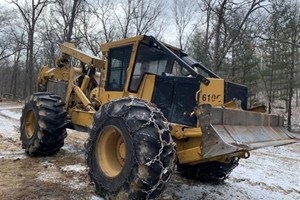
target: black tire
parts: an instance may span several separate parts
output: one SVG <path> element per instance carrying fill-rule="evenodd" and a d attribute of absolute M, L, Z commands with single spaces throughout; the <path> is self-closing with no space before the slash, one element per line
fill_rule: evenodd
<path fill-rule="evenodd" d="M 239 158 L 236 157 L 232 158 L 227 162 L 225 163 L 215 161 L 211 162 L 203 163 L 195 165 L 188 165 L 186 164 L 182 165 L 178 165 L 178 170 L 183 176 L 187 178 L 196 180 L 207 183 L 213 183 L 217 184 L 222 183 L 227 179 L 234 168 L 238 166 L 238 164 Z"/>
<path fill-rule="evenodd" d="M 44 92 L 40 92 L 32 95 L 30 97 L 26 102 L 22 110 L 21 122 L 20 129 L 20 138 L 22 142 L 22 147 L 26 153 L 32 156 L 34 155 L 39 156 L 52 155 L 58 151 L 64 144 L 64 139 L 67 135 L 66 128 L 67 123 L 66 118 L 66 113 L 64 109 L 64 103 L 59 96 L 50 93 Z"/>
<path fill-rule="evenodd" d="M 86 157 L 90 178 L 95 183 L 96 189 L 96 193 L 106 199 L 154 199 L 158 197 L 164 188 L 171 176 L 174 170 L 175 154 L 175 144 L 172 139 L 167 121 L 162 114 L 153 104 L 149 104 L 143 100 L 131 98 L 124 98 L 112 101 L 102 106 L 101 110 L 94 115 L 94 122 L 89 131 L 89 138 L 86 147 L 87 152 Z M 103 171 L 103 166 L 97 159 L 101 160 L 104 151 L 97 154 L 98 143 L 102 144 L 102 137 L 107 134 L 108 129 L 114 127 L 123 138 L 125 149 L 125 160 L 118 174 L 114 176 Z"/>

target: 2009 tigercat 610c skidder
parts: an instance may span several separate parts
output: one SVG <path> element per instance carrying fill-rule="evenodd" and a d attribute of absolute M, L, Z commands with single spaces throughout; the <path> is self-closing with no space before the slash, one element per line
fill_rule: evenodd
<path fill-rule="evenodd" d="M 42 67 L 38 76 L 38 84 L 39 92 L 30 96 L 22 110 L 21 125 L 21 134 L 22 146 L 29 155 L 52 155 L 61 148 L 67 135 L 66 128 L 88 131 L 89 137 L 86 146 L 86 157 L 90 178 L 94 183 L 98 194 L 106 198 L 133 199 L 155 199 L 161 194 L 176 167 L 185 176 L 199 180 L 219 182 L 224 180 L 237 165 L 240 158 L 249 158 L 249 151 L 263 147 L 282 145 L 297 142 L 283 126 L 283 117 L 259 112 L 259 109 L 247 110 L 247 87 L 242 85 L 226 81 L 179 49 L 158 41 L 153 36 L 138 36 L 101 45 L 103 59 L 87 55 L 70 43 L 62 43 L 61 48 L 62 53 L 54 68 Z"/>

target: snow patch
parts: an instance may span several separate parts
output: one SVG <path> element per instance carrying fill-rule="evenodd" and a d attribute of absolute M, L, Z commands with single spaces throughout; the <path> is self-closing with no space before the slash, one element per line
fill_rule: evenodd
<path fill-rule="evenodd" d="M 13 102 L 1 102 L 0 105 L 0 110 L 4 110 L 5 108 L 5 110 L 10 109 L 22 109 L 23 105 L 22 107 L 22 104 Z"/>
<path fill-rule="evenodd" d="M 59 172 L 55 171 L 48 171 L 50 170 L 47 171 L 39 172 L 37 179 L 44 182 L 60 183 L 61 183 L 60 176 L 61 178 L 61 174 Z"/>
<path fill-rule="evenodd" d="M 19 120 L 21 116 L 21 113 L 20 112 L 16 112 L 8 110 L 2 110 L 1 109 L 0 114 L 13 119 Z"/>
<path fill-rule="evenodd" d="M 19 127 L 19 123 L 16 123 L 18 122 L 7 118 L 0 115 L 0 134 L 2 137 L 15 139 L 19 138 L 19 133 L 17 131 Z"/>
<path fill-rule="evenodd" d="M 11 119 L 5 118 L 7 117 L 0 116 L 0 132 L 3 133 L 7 132 L 11 132 L 15 131 L 15 128 L 17 127 L 14 127 L 18 124 L 12 122 Z"/>
<path fill-rule="evenodd" d="M 90 200 L 104 200 L 104 198 L 96 196 L 92 195 L 94 196 L 91 196 Z"/>
<path fill-rule="evenodd" d="M 73 145 L 69 144 L 65 144 L 62 148 L 64 150 L 70 153 L 77 153 L 78 151 L 78 149 Z"/>
<path fill-rule="evenodd" d="M 82 172 L 88 169 L 86 168 L 88 167 L 78 164 L 74 164 L 76 165 L 68 165 L 64 167 L 61 168 L 62 171 L 67 172 L 71 172 L 69 171 L 74 172 L 78 172 L 76 173 Z"/>
<path fill-rule="evenodd" d="M 42 166 L 46 168 L 51 167 L 55 167 L 55 165 L 54 164 L 47 161 L 45 161 L 40 164 L 44 165 Z"/>
<path fill-rule="evenodd" d="M 88 184 L 84 182 L 80 182 L 79 180 L 70 180 L 72 181 L 64 182 L 64 186 L 65 185 L 72 189 L 79 190 L 86 188 Z"/>
<path fill-rule="evenodd" d="M 27 156 L 23 151 L 21 152 L 4 151 L 1 151 L 0 155 L 0 159 L 13 160 L 18 160 L 27 158 Z"/>
<path fill-rule="evenodd" d="M 279 192 L 284 193 L 288 193 L 288 191 L 296 191 L 300 192 L 300 173 L 298 164 L 300 160 L 298 152 L 298 159 L 295 154 L 291 153 L 291 158 L 288 153 L 282 153 L 286 151 L 284 147 L 277 147 L 277 148 L 263 149 L 252 152 L 252 154 L 249 159 L 245 160 L 240 160 L 240 165 L 232 173 L 232 177 L 241 180 L 245 180 L 249 182 L 248 184 L 260 185 L 265 188 Z M 299 147 L 299 144 L 294 144 Z M 267 152 L 273 150 L 272 152 Z"/>

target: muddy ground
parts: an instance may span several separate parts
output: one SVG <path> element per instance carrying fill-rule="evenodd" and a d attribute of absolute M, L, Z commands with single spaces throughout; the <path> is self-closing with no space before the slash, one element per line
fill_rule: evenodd
<path fill-rule="evenodd" d="M 68 136 L 65 142 L 65 146 L 55 155 L 51 157 L 38 157 L 32 158 L 27 156 L 21 148 L 21 144 L 19 138 L 19 120 L 22 104 L 11 102 L 0 102 L 0 199 L 83 199 L 92 200 L 103 199 L 94 193 L 94 188 L 87 175 L 87 170 L 84 159 L 84 143 L 87 137 L 86 133 L 79 132 L 68 130 Z M 269 148 L 253 151 L 249 159 L 240 161 L 240 165 L 232 172 L 231 176 L 224 184 L 220 185 L 204 184 L 182 178 L 178 173 L 174 174 L 166 190 L 160 199 L 217 199 L 215 200 L 227 199 L 300 199 L 300 143 L 274 148 Z"/>

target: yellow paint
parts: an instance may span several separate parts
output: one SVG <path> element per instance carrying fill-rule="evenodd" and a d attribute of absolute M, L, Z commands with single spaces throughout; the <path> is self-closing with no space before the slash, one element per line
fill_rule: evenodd
<path fill-rule="evenodd" d="M 180 151 L 177 150 L 177 157 L 180 164 L 189 163 L 201 160 L 202 157 L 200 155 L 201 149 L 200 151 L 200 146 L 198 147 L 190 148 Z"/>
<path fill-rule="evenodd" d="M 90 106 L 91 104 L 91 103 L 84 93 L 83 92 L 78 86 L 75 86 L 73 89 L 75 93 L 84 106 L 87 110 L 95 110 Z"/>
<path fill-rule="evenodd" d="M 60 68 L 50 68 L 47 66 L 43 66 L 45 67 L 42 67 L 38 75 L 38 83 L 46 83 L 48 79 L 50 79 L 60 81 L 68 81 L 69 77 L 69 72 L 70 68 L 71 67 L 67 66 Z"/>
<path fill-rule="evenodd" d="M 196 95 L 196 99 L 198 99 L 199 104 L 209 104 L 213 106 L 219 106 L 223 104 L 224 102 L 224 80 L 222 79 L 208 78 L 208 79 L 210 82 L 211 83 L 207 86 L 203 84 L 200 85 L 200 89 L 198 93 Z"/>
<path fill-rule="evenodd" d="M 121 98 L 122 96 L 123 98 L 123 91 L 108 91 L 102 90 L 101 95 L 103 105 L 104 104 L 112 100 Z"/>
<path fill-rule="evenodd" d="M 266 106 L 264 105 L 257 105 L 259 106 L 255 106 L 248 109 L 248 111 L 256 112 L 265 113 L 266 113 L 267 109 L 266 111 Z"/>
<path fill-rule="evenodd" d="M 139 43 L 143 40 L 143 35 L 101 45 L 102 54 L 104 59 L 91 56 L 75 48 L 75 44 L 65 43 L 61 45 L 62 59 L 69 59 L 69 57 L 73 57 L 86 64 L 86 67 L 96 67 L 98 75 L 96 77 L 99 82 L 99 86 L 93 89 L 90 93 L 87 89 L 89 84 L 89 78 L 86 74 L 80 87 L 74 85 L 74 80 L 80 75 L 82 75 L 82 68 L 70 66 L 67 65 L 61 68 L 57 67 L 51 69 L 45 65 L 40 71 L 38 77 L 38 83 L 46 85 L 48 79 L 64 81 L 68 82 L 68 87 L 65 101 L 68 112 L 68 116 L 72 124 L 84 127 L 89 127 L 93 122 L 93 116 L 96 111 L 92 108 L 93 104 L 99 106 L 115 99 L 131 96 L 143 99 L 151 102 L 155 84 L 155 75 L 147 74 L 144 77 L 137 92 L 132 92 L 128 91 L 131 75 L 133 71 L 135 59 Z M 97 162 L 103 172 L 110 177 L 115 177 L 120 173 L 126 156 L 126 149 L 119 130 L 115 127 L 110 126 L 109 128 L 103 130 L 102 135 L 97 142 Z M 186 127 L 176 124 L 172 124 L 171 134 L 176 145 L 178 161 L 181 164 L 185 163 L 194 164 L 204 162 L 201 156 L 201 148 L 202 132 L 199 126 L 199 120 L 196 128 L 192 127 Z M 107 59 L 110 48 L 125 46 L 126 45 L 132 45 L 132 50 L 123 91 L 106 91 L 105 86 L 107 75 L 108 64 Z M 208 78 L 211 83 L 207 86 L 201 83 L 198 91 L 195 95 L 196 101 L 200 104 L 209 104 L 213 106 L 220 106 L 224 104 L 224 79 Z M 224 161 L 229 156 L 219 156 L 204 161 L 214 161 L 212 160 Z M 172 51 L 176 51 L 176 48 L 166 44 Z M 32 122 L 32 117 L 30 113 L 27 120 Z M 244 153 L 238 153 L 235 156 L 243 157 Z M 28 126 L 28 133 L 31 133 L 32 127 Z M 232 104 L 227 106 L 236 106 Z M 198 115 L 195 111 L 193 114 Z"/>
<path fill-rule="evenodd" d="M 144 77 L 139 89 L 137 95 L 139 98 L 144 99 L 150 102 L 152 98 L 155 82 L 155 75 L 152 75 L 146 74 Z"/>
<path fill-rule="evenodd" d="M 119 175 L 123 168 L 126 157 L 126 151 L 124 143 L 124 140 L 121 134 L 121 132 L 117 127 L 110 125 L 112 126 L 106 126 L 102 131 L 98 140 L 96 144 L 96 158 L 98 166 L 99 169 L 107 176 L 112 178 L 117 176 L 118 175 Z"/>
<path fill-rule="evenodd" d="M 84 111 L 75 109 L 71 109 L 71 120 L 72 124 L 73 124 L 85 127 L 89 127 L 93 122 L 93 116 L 95 112 L 96 111 Z"/>
<path fill-rule="evenodd" d="M 177 139 L 190 138 L 200 138 L 202 136 L 202 132 L 200 128 L 199 127 L 195 128 L 189 128 L 178 125 L 172 125 L 171 135 L 177 138 Z"/>
<path fill-rule="evenodd" d="M 89 76 L 85 75 L 80 88 L 82 91 L 85 91 L 87 88 L 90 80 Z"/>
<path fill-rule="evenodd" d="M 36 125 L 36 121 L 35 114 L 33 110 L 29 110 L 26 114 L 25 119 L 25 123 L 24 121 L 25 127 L 25 134 L 27 138 L 27 139 L 31 139 L 33 136 L 35 132 Z"/>
<path fill-rule="evenodd" d="M 65 43 L 62 44 L 60 48 L 62 53 L 66 55 L 71 56 L 79 60 L 88 65 L 92 65 L 97 68 L 103 68 L 105 64 L 105 61 L 100 59 L 100 58 L 86 54 L 86 53 L 81 51 L 77 49 L 76 48 L 74 44 L 65 42 Z"/>
<path fill-rule="evenodd" d="M 181 164 L 185 163 L 194 162 L 198 161 L 202 159 L 201 155 L 201 151 L 200 147 L 201 143 L 201 137 L 188 138 L 182 139 L 178 139 L 175 137 L 173 137 L 174 142 L 176 143 L 176 147 L 178 162 Z M 180 126 L 178 125 L 172 125 L 172 130 L 174 129 L 173 127 L 176 126 L 174 127 L 180 128 Z M 173 135 L 173 130 L 171 134 Z"/>
<path fill-rule="evenodd" d="M 239 107 L 239 106 L 236 101 L 230 101 L 224 104 L 222 105 L 227 108 L 238 109 Z"/>
<path fill-rule="evenodd" d="M 134 37 L 121 40 L 108 43 L 104 44 L 101 45 L 101 51 L 104 52 L 108 52 L 110 48 L 112 48 L 126 45 L 131 44 L 135 42 L 138 42 L 142 40 L 144 36 L 142 35 Z"/>
<path fill-rule="evenodd" d="M 41 69 L 40 69 L 38 74 L 37 83 L 42 86 L 45 86 L 47 82 L 47 79 L 45 75 L 47 71 L 49 71 L 50 68 L 46 65 L 46 66 L 41 67 Z"/>
<path fill-rule="evenodd" d="M 73 66 L 70 70 L 70 74 L 68 82 L 67 93 L 66 91 L 65 105 L 65 109 L 68 111 L 68 107 L 70 99 L 70 96 L 73 90 L 73 78 L 74 74 L 74 70 Z M 68 112 L 69 116 L 71 113 Z"/>
<path fill-rule="evenodd" d="M 124 93 L 126 94 L 128 91 L 129 86 L 130 82 L 131 74 L 133 73 L 133 69 L 135 64 L 135 59 L 138 47 L 139 41 L 136 41 L 132 43 L 133 47 L 132 45 L 132 51 L 130 60 L 129 65 L 127 68 L 125 84 L 124 85 Z"/>

